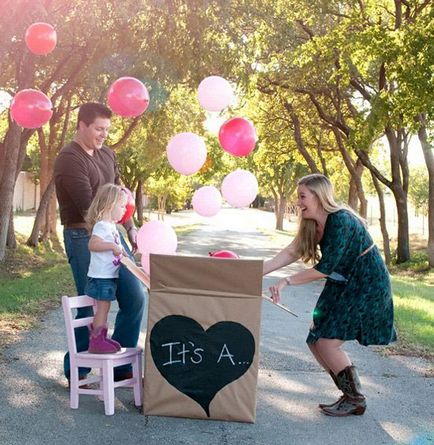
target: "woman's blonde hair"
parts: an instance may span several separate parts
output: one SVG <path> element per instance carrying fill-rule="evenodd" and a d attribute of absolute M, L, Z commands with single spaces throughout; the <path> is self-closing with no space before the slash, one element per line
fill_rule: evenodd
<path fill-rule="evenodd" d="M 365 224 L 365 222 L 354 210 L 347 206 L 336 202 L 333 195 L 333 187 L 329 179 L 324 175 L 315 173 L 302 177 L 298 182 L 298 186 L 304 185 L 317 197 L 320 204 L 327 213 L 334 213 L 343 209 L 348 210 Z M 317 230 L 317 224 L 315 220 L 305 219 L 300 214 L 299 226 L 297 234 L 295 238 L 295 243 L 297 250 L 304 262 L 315 262 L 319 260 L 320 256 L 318 247 Z"/>
<path fill-rule="evenodd" d="M 120 186 L 108 183 L 100 187 L 99 187 L 95 196 L 92 201 L 85 218 L 89 230 L 92 230 L 93 226 L 99 221 L 102 220 L 104 214 L 112 211 L 117 202 L 124 199 L 126 200 L 127 196 Z"/>

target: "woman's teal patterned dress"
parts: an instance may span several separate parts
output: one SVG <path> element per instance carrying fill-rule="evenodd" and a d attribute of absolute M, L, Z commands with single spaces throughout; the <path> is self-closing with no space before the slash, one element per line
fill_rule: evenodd
<path fill-rule="evenodd" d="M 386 267 L 377 247 L 373 247 L 369 252 L 362 256 L 360 254 L 373 244 L 372 239 L 363 223 L 348 210 L 340 210 L 328 215 L 320 243 L 321 259 L 313 268 L 327 276 L 326 284 L 318 300 L 313 317 L 313 323 L 307 339 L 307 343 L 314 343 L 320 338 L 347 340 L 356 340 L 363 345 L 384 345 L 396 340 L 396 335 L 393 325 L 393 305 L 389 275 Z"/>

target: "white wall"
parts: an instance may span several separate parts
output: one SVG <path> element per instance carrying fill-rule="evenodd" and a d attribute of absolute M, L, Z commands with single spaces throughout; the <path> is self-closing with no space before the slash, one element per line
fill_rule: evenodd
<path fill-rule="evenodd" d="M 22 171 L 20 172 L 15 185 L 13 201 L 13 211 L 23 211 L 31 209 L 36 209 L 39 204 L 39 184 L 35 184 L 32 176 L 30 173 Z"/>

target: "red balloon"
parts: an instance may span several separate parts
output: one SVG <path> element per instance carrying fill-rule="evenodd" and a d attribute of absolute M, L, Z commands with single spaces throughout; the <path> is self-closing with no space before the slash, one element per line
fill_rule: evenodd
<path fill-rule="evenodd" d="M 31 52 L 37 55 L 45 55 L 53 51 L 56 45 L 57 41 L 57 34 L 53 26 L 47 23 L 39 22 L 34 23 L 27 28 L 25 35 L 25 41 L 28 48 Z"/>
<path fill-rule="evenodd" d="M 110 108 L 117 114 L 124 117 L 136 117 L 142 114 L 147 108 L 149 104 L 149 94 L 147 89 L 143 83 L 137 79 L 132 77 L 121 77 L 114 82 L 110 87 L 107 97 Z"/>
<path fill-rule="evenodd" d="M 127 199 L 126 210 L 124 214 L 120 220 L 119 219 L 118 223 L 122 224 L 132 217 L 135 211 L 135 201 L 134 197 L 129 189 L 128 189 L 124 187 L 122 189 L 127 195 Z"/>
<path fill-rule="evenodd" d="M 12 119 L 19 125 L 22 127 L 30 129 L 39 128 L 49 121 L 53 113 L 51 100 L 46 95 L 40 91 L 32 89 L 26 89 L 18 92 L 11 101 L 10 111 Z"/>
<path fill-rule="evenodd" d="M 257 139 L 255 128 L 251 122 L 241 117 L 235 117 L 224 122 L 220 128 L 218 137 L 219 137 L 220 144 L 224 150 L 235 156 L 246 156 L 251 153 L 255 146 Z"/>
<path fill-rule="evenodd" d="M 219 250 L 221 251 L 209 252 L 209 256 L 217 258 L 224 258 L 235 259 L 239 259 L 239 256 L 235 253 L 231 251 L 227 250 Z"/>

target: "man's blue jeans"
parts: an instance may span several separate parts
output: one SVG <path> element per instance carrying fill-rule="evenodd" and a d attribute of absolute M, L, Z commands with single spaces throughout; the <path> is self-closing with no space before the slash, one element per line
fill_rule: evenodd
<path fill-rule="evenodd" d="M 124 347 L 137 347 L 145 301 L 145 292 L 142 283 L 121 264 L 117 286 L 116 297 L 119 307 L 115 322 L 112 338 L 117 341 Z M 78 295 L 84 295 L 90 258 L 90 253 L 88 249 L 88 244 L 90 237 L 86 229 L 64 229 L 64 240 L 66 253 L 71 267 Z M 78 351 L 84 351 L 88 349 L 89 333 L 87 326 L 75 329 L 76 342 Z M 78 308 L 76 318 L 82 318 L 92 315 L 92 308 Z M 65 375 L 68 379 L 70 374 L 69 352 L 64 356 L 64 371 Z M 131 365 L 126 365 L 115 368 L 115 377 L 131 370 Z M 132 255 L 121 234 L 121 240 L 124 250 Z M 80 368 L 79 375 L 85 375 L 91 370 L 87 368 Z"/>

